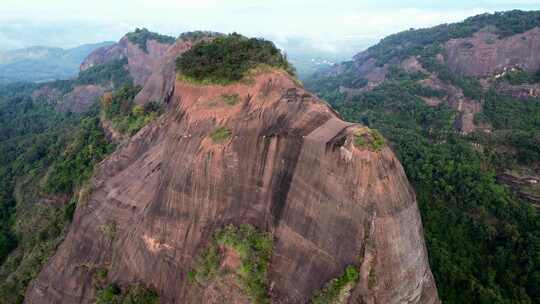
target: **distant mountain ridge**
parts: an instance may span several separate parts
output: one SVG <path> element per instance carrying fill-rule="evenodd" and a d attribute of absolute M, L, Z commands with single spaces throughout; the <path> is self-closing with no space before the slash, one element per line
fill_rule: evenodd
<path fill-rule="evenodd" d="M 444 24 L 430 28 L 409 30 L 389 36 L 347 61 L 315 74 L 305 82 L 306 87 L 330 103 L 347 121 L 360 122 L 381 132 L 391 143 L 416 191 L 423 220 L 431 266 L 442 303 L 540 303 L 540 218 L 537 213 L 540 208 L 540 52 L 540 11 L 513 11 L 477 15 L 458 23 Z"/>
<path fill-rule="evenodd" d="M 42 82 L 76 77 L 79 71 L 79 66 L 88 55 L 93 51 L 101 47 L 112 45 L 114 42 L 102 42 L 91 44 L 85 44 L 74 48 L 64 49 L 56 47 L 38 46 L 34 46 L 22 49 L 4 51 L 0 51 L 0 84 L 23 81 L 36 82 Z"/>

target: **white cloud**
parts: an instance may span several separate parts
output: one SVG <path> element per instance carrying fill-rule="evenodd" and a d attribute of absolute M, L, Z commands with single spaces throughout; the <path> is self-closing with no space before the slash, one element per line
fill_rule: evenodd
<path fill-rule="evenodd" d="M 389 34 L 411 28 L 427 27 L 445 22 L 461 21 L 468 16 L 509 6 L 529 8 L 533 5 L 540 9 L 540 0 L 458 0 L 450 1 L 412 0 L 335 0 L 330 2 L 326 0 L 294 1 L 286 0 L 151 0 L 95 0 L 91 1 L 77 0 L 3 0 L 2 9 L 0 13 L 0 35 L 8 37 L 0 47 L 6 47 L 8 39 L 10 45 L 22 45 L 45 44 L 66 47 L 88 42 L 96 42 L 102 40 L 117 40 L 126 32 L 138 27 L 146 27 L 165 34 L 176 35 L 183 31 L 200 29 L 227 32 L 237 31 L 250 36 L 262 36 L 276 41 L 277 45 L 296 50 L 306 49 L 332 53 L 349 53 L 364 47 L 368 41 L 375 41 Z M 18 32 L 17 36 L 10 36 L 9 32 Z M 19 24 L 20 28 L 14 29 L 13 23 Z"/>

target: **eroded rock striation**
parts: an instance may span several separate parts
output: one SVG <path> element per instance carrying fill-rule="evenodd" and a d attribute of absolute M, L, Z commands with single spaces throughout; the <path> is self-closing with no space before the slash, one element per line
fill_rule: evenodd
<path fill-rule="evenodd" d="M 302 88 L 285 72 L 275 71 L 258 75 L 249 83 L 239 83 L 227 86 L 202 86 L 176 81 L 167 112 L 155 122 L 144 128 L 100 165 L 92 181 L 93 191 L 87 202 L 78 205 L 71 231 L 57 252 L 27 291 L 26 303 L 93 303 L 96 291 L 92 283 L 97 269 L 108 269 L 107 280 L 123 285 L 142 284 L 156 290 L 162 303 L 212 303 L 212 297 L 206 297 L 187 280 L 187 274 L 216 231 L 229 224 L 250 224 L 273 235 L 273 252 L 269 268 L 269 293 L 273 303 L 308 303 L 315 292 L 342 273 L 349 264 L 360 269 L 360 280 L 350 293 L 347 303 L 438 303 L 437 291 L 428 263 L 420 216 L 413 191 L 398 160 L 387 146 L 378 151 L 356 144 L 355 135 L 363 126 L 342 121 L 332 109 Z M 213 140 L 211 134 L 220 128 L 230 131 L 219 141 Z M 225 96 L 237 96 L 238 103 L 225 102 Z M 237 302 L 246 301 L 243 295 Z"/>
<path fill-rule="evenodd" d="M 449 40 L 444 46 L 446 53 L 446 59 L 449 67 L 453 72 L 470 76 L 491 76 L 497 73 L 501 73 L 507 69 L 516 67 L 531 72 L 537 72 L 540 68 L 540 55 L 537 50 L 540 48 L 540 28 L 536 27 L 525 32 L 501 39 L 497 35 L 487 31 L 481 31 L 477 33 L 472 37 Z"/>

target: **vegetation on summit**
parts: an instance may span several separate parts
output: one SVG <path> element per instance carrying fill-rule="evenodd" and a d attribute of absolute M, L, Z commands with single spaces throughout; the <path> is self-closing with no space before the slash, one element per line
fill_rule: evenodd
<path fill-rule="evenodd" d="M 176 70 L 184 76 L 197 82 L 202 82 L 222 84 L 226 84 L 238 81 L 247 76 L 248 71 L 259 66 L 268 66 L 274 68 L 280 68 L 285 70 L 291 74 L 294 74 L 294 69 L 288 62 L 286 56 L 281 53 L 272 42 L 262 39 L 256 38 L 247 38 L 238 34 L 234 33 L 226 36 L 218 37 L 208 42 L 200 42 L 194 46 L 176 60 Z"/>
<path fill-rule="evenodd" d="M 483 14 L 468 18 L 463 22 L 448 24 L 444 24 L 430 28 L 422 29 L 413 29 L 388 36 L 375 45 L 368 49 L 369 57 L 377 58 L 377 63 L 382 66 L 392 60 L 396 61 L 404 59 L 414 55 L 419 55 L 432 45 L 438 45 L 452 39 L 469 37 L 480 30 L 489 28 L 502 38 L 527 31 L 535 27 L 540 26 L 540 11 L 525 12 L 518 10 L 499 12 L 492 14 Z"/>
<path fill-rule="evenodd" d="M 129 41 L 136 45 L 145 52 L 148 53 L 147 44 L 147 40 L 154 40 L 158 42 L 167 44 L 171 44 L 175 42 L 175 38 L 169 36 L 163 35 L 153 32 L 152 32 L 145 28 L 138 28 L 133 32 L 131 32 L 126 35 Z"/>

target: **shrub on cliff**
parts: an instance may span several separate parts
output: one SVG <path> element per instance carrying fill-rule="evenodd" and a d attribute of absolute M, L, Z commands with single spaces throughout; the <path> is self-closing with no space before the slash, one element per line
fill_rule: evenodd
<path fill-rule="evenodd" d="M 186 40 L 195 41 L 207 38 L 210 38 L 223 36 L 223 34 L 217 32 L 207 31 L 188 31 L 190 32 L 185 32 L 179 35 L 178 39 L 180 39 L 186 41 Z"/>
<path fill-rule="evenodd" d="M 134 44 L 139 46 L 144 52 L 148 52 L 147 47 L 147 40 L 154 40 L 161 43 L 170 44 L 174 43 L 175 39 L 172 37 L 152 32 L 145 28 L 137 28 L 134 32 L 128 33 L 126 36 L 130 42 Z"/>
<path fill-rule="evenodd" d="M 103 288 L 98 290 L 96 296 L 95 304 L 155 304 L 159 302 L 159 298 L 158 294 L 154 291 L 146 288 L 142 286 L 131 286 L 126 290 L 125 290 L 116 284 L 112 283 Z"/>
<path fill-rule="evenodd" d="M 196 45 L 177 59 L 176 65 L 177 71 L 181 73 L 185 76 L 196 81 L 203 81 L 224 84 L 241 80 L 246 75 L 249 70 L 261 65 L 284 69 L 294 75 L 294 70 L 288 62 L 286 58 L 272 42 L 263 39 L 255 38 L 248 38 L 234 33 L 229 35 L 216 38 L 210 42 L 201 42 Z"/>
<path fill-rule="evenodd" d="M 326 284 L 322 290 L 316 292 L 312 300 L 312 304 L 320 304 L 345 303 L 348 299 L 348 295 L 354 287 L 360 278 L 360 274 L 358 269 L 354 266 L 351 265 L 346 268 L 344 273 L 339 277 L 332 280 Z"/>
<path fill-rule="evenodd" d="M 243 224 L 239 226 L 229 225 L 215 234 L 212 242 L 201 255 L 198 259 L 195 268 L 187 274 L 190 281 L 201 285 L 206 285 L 210 281 L 219 277 L 227 271 L 220 266 L 223 258 L 223 252 L 228 248 L 235 251 L 239 255 L 241 262 L 239 269 L 234 269 L 235 276 L 243 290 L 252 300 L 256 304 L 267 304 L 271 302 L 268 296 L 268 269 L 272 252 L 273 244 L 273 240 L 270 234 L 258 231 L 255 227 L 247 224 Z"/>
<path fill-rule="evenodd" d="M 113 147 L 109 144 L 99 124 L 99 119 L 95 117 L 90 117 L 83 120 L 79 129 L 70 145 L 61 156 L 58 157 L 49 174 L 45 184 L 44 191 L 51 193 L 71 193 L 74 187 L 78 186 L 91 177 L 94 165 L 103 159 L 107 154 L 111 152 Z"/>
<path fill-rule="evenodd" d="M 143 127 L 151 122 L 159 116 L 162 112 L 162 106 L 155 102 L 149 102 L 143 106 L 134 104 L 133 100 L 141 89 L 141 86 L 128 86 L 123 87 L 113 94 L 106 94 L 101 99 L 101 104 L 104 117 L 112 122 L 114 128 L 122 134 L 133 135 Z"/>

